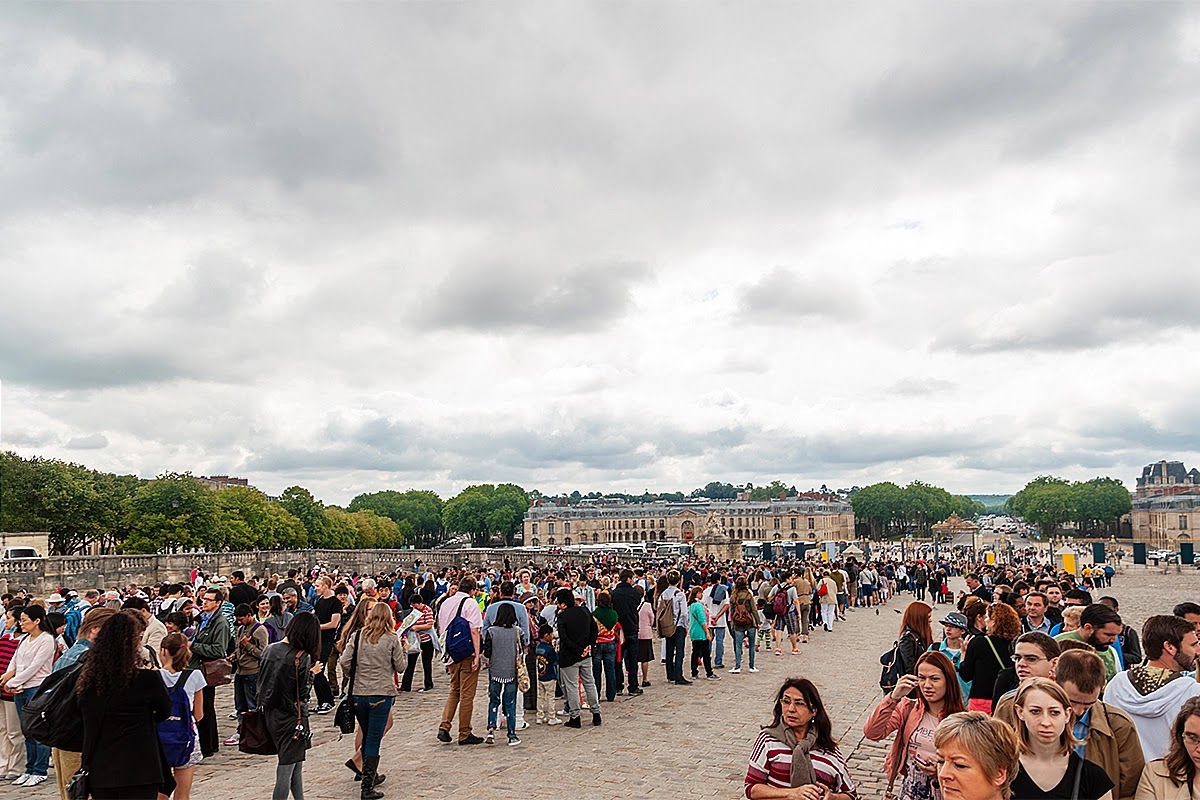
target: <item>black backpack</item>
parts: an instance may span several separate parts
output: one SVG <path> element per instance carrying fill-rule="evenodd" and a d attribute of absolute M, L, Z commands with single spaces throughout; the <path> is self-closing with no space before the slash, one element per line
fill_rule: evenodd
<path fill-rule="evenodd" d="M 879 660 L 882 667 L 879 684 L 885 693 L 889 693 L 894 690 L 899 678 L 903 673 L 903 665 L 899 662 L 898 652 L 900 639 L 897 639 L 889 650 L 884 652 Z M 907 629 L 901 637 L 909 636 L 910 632 Z"/>
<path fill-rule="evenodd" d="M 82 660 L 64 669 L 53 673 L 46 677 L 31 700 L 24 705 L 21 721 L 21 730 L 25 737 L 49 746 L 73 752 L 83 752 L 83 727 L 81 723 L 82 715 L 75 689 L 83 665 Z"/>

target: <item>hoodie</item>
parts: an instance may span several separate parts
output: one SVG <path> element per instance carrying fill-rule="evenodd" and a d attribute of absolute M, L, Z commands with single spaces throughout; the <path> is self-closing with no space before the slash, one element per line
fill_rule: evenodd
<path fill-rule="evenodd" d="M 1103 701 L 1124 711 L 1133 719 L 1141 741 L 1146 762 L 1165 757 L 1170 747 L 1171 727 L 1182 704 L 1187 700 L 1200 694 L 1200 684 L 1181 673 L 1175 673 L 1175 678 L 1163 681 L 1170 674 L 1158 668 L 1138 666 L 1118 674 L 1106 687 Z"/>

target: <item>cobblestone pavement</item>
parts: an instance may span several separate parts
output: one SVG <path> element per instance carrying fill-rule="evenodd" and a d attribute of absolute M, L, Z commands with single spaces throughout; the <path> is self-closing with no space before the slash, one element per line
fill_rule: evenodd
<path fill-rule="evenodd" d="M 761 725 L 768 722 L 773 693 L 784 678 L 794 675 L 810 677 L 819 687 L 833 718 L 835 732 L 864 799 L 881 797 L 886 784 L 881 771 L 887 744 L 864 741 L 861 732 L 865 719 L 880 698 L 878 655 L 895 639 L 900 610 L 912 597 L 902 594 L 880 610 L 855 610 L 831 633 L 815 630 L 799 656 L 758 652 L 759 674 L 729 675 L 734 660 L 728 637 L 722 681 L 699 680 L 691 687 L 666 686 L 661 665 L 655 663 L 646 695 L 602 703 L 603 725 L 593 729 L 586 713 L 582 730 L 534 725 L 521 733 L 521 747 L 442 745 L 434 738 L 446 692 L 446 675 L 435 670 L 435 689 L 427 694 L 408 694 L 399 699 L 394 713 L 395 725 L 383 741 L 381 770 L 388 776 L 381 789 L 389 798 L 464 797 L 574 797 L 598 800 L 649 796 L 740 798 L 750 747 Z M 1129 566 L 1108 592 L 1119 598 L 1125 618 L 1138 628 L 1149 613 L 1168 613 L 1175 603 L 1200 596 L 1200 573 L 1186 569 L 1180 574 Z M 221 753 L 198 767 L 193 796 L 198 800 L 269 797 L 274 778 L 274 758 L 241 755 L 232 747 L 223 747 Z M 338 740 L 330 716 L 313 717 L 317 740 L 303 769 L 307 800 L 358 797 L 358 787 L 343 764 L 354 748 L 350 738 Z M 0 798 L 58 796 L 51 782 L 26 792 L 16 787 L 0 787 Z M 228 719 L 231 692 L 224 690 L 217 697 L 222 739 L 233 732 L 234 722 Z M 477 733 L 483 735 L 486 721 L 486 683 L 482 680 L 473 715 Z"/>

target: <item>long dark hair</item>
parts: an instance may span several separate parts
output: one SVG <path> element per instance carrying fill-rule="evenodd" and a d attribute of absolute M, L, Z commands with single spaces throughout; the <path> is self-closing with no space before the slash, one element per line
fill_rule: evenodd
<path fill-rule="evenodd" d="M 288 624 L 285 630 L 285 637 L 290 644 L 298 650 L 308 653 L 314 662 L 320 659 L 321 639 L 319 623 L 315 615 L 310 613 L 297 613 Z"/>
<path fill-rule="evenodd" d="M 55 635 L 55 628 L 51 627 L 46 610 L 40 606 L 34 605 L 29 605 L 20 609 L 16 616 L 19 623 L 19 617 L 22 613 L 29 619 L 38 623 L 38 628 L 44 633 Z"/>
<path fill-rule="evenodd" d="M 502 603 L 497 606 L 496 620 L 495 625 L 502 627 L 511 628 L 517 624 L 517 617 L 515 609 L 511 603 Z"/>
<path fill-rule="evenodd" d="M 773 711 L 773 720 L 768 727 L 778 727 L 782 721 L 782 697 L 789 688 L 798 689 L 814 714 L 811 724 L 815 731 L 817 748 L 829 751 L 835 750 L 838 744 L 832 737 L 832 723 L 815 686 L 809 679 L 792 677 L 785 680 L 776 694 Z"/>
<path fill-rule="evenodd" d="M 140 643 L 140 632 L 129 615 L 118 613 L 112 616 L 100 629 L 86 659 L 78 680 L 76 691 L 81 696 L 88 693 L 106 694 L 121 690 L 127 686 L 138 665 L 137 647 Z"/>
<path fill-rule="evenodd" d="M 1171 731 L 1172 735 L 1169 750 L 1164 759 L 1164 765 L 1167 769 L 1173 782 L 1177 786 L 1186 784 L 1190 786 L 1196 777 L 1196 767 L 1183 742 L 1184 727 L 1188 719 L 1193 716 L 1200 716 L 1200 697 L 1193 697 L 1186 701 L 1182 706 L 1172 725 Z"/>

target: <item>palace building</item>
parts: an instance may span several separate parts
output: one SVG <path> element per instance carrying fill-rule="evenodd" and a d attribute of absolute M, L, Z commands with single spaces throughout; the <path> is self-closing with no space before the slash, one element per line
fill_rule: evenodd
<path fill-rule="evenodd" d="M 1142 477 L 1138 479 L 1136 495 L 1132 502 L 1131 524 L 1134 541 L 1146 542 L 1152 548 L 1176 549 L 1176 544 L 1193 540 L 1193 533 L 1200 525 L 1200 473 L 1195 469 L 1187 470 L 1182 462 L 1161 461 L 1144 468 Z"/>
<path fill-rule="evenodd" d="M 679 502 L 626 503 L 618 500 L 585 501 L 575 506 L 562 506 L 544 503 L 531 507 L 524 516 L 524 543 L 531 546 L 566 546 L 574 544 L 630 543 L 651 541 L 690 542 L 704 533 L 710 513 L 719 524 L 719 529 L 732 540 L 758 540 L 852 541 L 854 537 L 854 515 L 850 503 L 834 496 L 822 496 L 759 501 L 694 500 Z"/>

